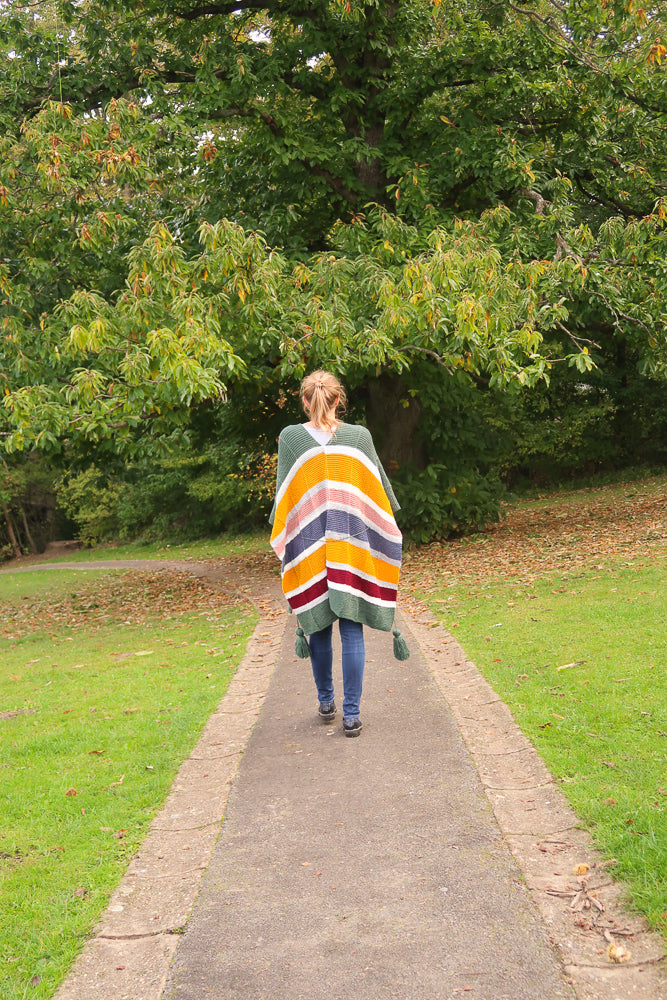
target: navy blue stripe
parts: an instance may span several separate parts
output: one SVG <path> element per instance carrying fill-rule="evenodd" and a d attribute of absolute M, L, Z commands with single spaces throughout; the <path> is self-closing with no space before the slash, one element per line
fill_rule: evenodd
<path fill-rule="evenodd" d="M 362 542 L 373 554 L 385 559 L 401 562 L 401 543 L 388 540 L 363 521 L 360 517 L 338 509 L 330 509 L 320 513 L 301 527 L 299 534 L 286 545 L 283 565 L 287 565 L 299 556 L 315 542 L 323 540 L 327 532 L 335 533 L 354 538 Z"/>

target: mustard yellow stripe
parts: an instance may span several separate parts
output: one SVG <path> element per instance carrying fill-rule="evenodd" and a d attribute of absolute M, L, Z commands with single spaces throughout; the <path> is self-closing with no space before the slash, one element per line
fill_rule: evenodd
<path fill-rule="evenodd" d="M 299 501 L 304 493 L 326 479 L 338 481 L 358 488 L 382 510 L 392 516 L 391 506 L 380 481 L 372 475 L 364 464 L 353 456 L 334 454 L 325 455 L 318 453 L 306 461 L 296 473 L 285 491 L 276 509 L 275 524 L 284 525 L 292 509 Z"/>
<path fill-rule="evenodd" d="M 277 519 L 275 517 L 270 538 L 270 543 L 274 543 L 273 542 L 281 532 L 283 530 L 284 524 L 279 524 Z"/>
<path fill-rule="evenodd" d="M 288 593 L 297 588 L 306 584 L 314 577 L 324 572 L 326 566 L 325 549 L 324 539 L 319 548 L 312 552 L 295 566 L 285 572 L 282 579 L 283 591 Z"/>
<path fill-rule="evenodd" d="M 397 585 L 399 580 L 400 567 L 391 564 L 372 554 L 366 549 L 344 540 L 327 540 L 326 556 L 329 562 L 339 563 L 348 566 L 354 570 L 358 570 L 379 581 Z"/>

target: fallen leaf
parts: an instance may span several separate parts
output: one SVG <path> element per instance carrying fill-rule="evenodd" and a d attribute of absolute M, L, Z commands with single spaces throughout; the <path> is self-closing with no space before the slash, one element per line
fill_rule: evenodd
<path fill-rule="evenodd" d="M 73 797 L 77 795 L 78 793 L 76 788 L 72 787 L 65 792 L 65 795 L 69 797 Z"/>
<path fill-rule="evenodd" d="M 608 945 L 607 952 L 607 956 L 610 961 L 618 964 L 628 962 L 631 957 L 631 952 L 622 945 L 612 943 Z"/>

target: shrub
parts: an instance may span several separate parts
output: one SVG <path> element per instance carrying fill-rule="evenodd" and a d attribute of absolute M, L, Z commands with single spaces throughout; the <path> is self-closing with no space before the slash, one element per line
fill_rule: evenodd
<path fill-rule="evenodd" d="M 275 478 L 275 463 L 263 453 L 240 453 L 234 445 L 209 445 L 200 455 L 187 449 L 167 459 L 131 464 L 119 474 L 106 475 L 95 466 L 63 480 L 59 495 L 59 503 L 77 525 L 80 540 L 89 545 L 104 540 L 142 537 L 146 539 L 185 540 L 218 533 L 232 528 L 242 530 L 266 522 L 272 503 Z"/>
<path fill-rule="evenodd" d="M 401 507 L 398 517 L 401 528 L 410 540 L 420 543 L 478 531 L 500 519 L 500 500 L 504 491 L 500 482 L 471 469 L 460 474 L 444 465 L 429 465 L 424 471 L 405 469 L 392 483 Z"/>
<path fill-rule="evenodd" d="M 58 491 L 58 502 L 60 507 L 73 522 L 83 544 L 91 546 L 100 541 L 114 537 L 118 534 L 119 526 L 118 510 L 122 484 L 110 481 L 103 472 L 94 465 L 84 471 L 65 475 L 60 483 Z"/>

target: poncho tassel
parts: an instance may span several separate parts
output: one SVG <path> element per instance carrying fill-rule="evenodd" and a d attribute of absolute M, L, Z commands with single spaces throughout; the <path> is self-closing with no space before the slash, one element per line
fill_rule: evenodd
<path fill-rule="evenodd" d="M 310 657 L 310 648 L 302 628 L 298 627 L 296 631 L 295 652 L 297 657 L 305 659 Z"/>
<path fill-rule="evenodd" d="M 400 661 L 406 660 L 409 658 L 410 654 L 409 648 L 405 639 L 398 629 L 393 629 L 393 649 L 395 658 Z"/>

